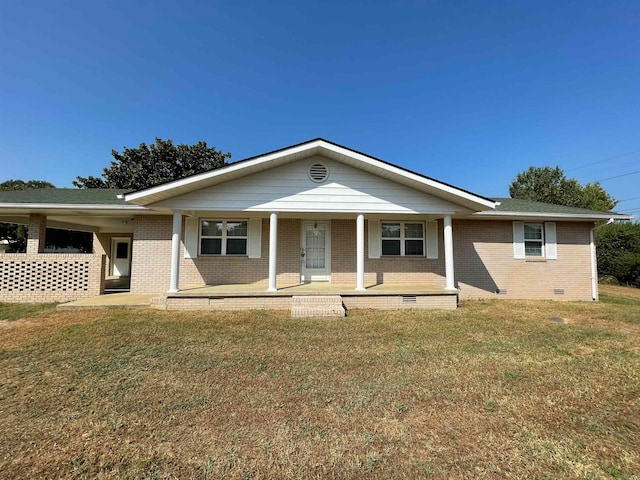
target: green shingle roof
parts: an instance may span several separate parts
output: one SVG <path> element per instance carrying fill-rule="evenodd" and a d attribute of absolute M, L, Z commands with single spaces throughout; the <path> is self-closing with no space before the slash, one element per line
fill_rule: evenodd
<path fill-rule="evenodd" d="M 42 204 L 69 204 L 90 205 L 126 205 L 123 199 L 116 197 L 128 191 L 123 189 L 84 189 L 62 188 L 46 188 L 44 189 L 32 189 L 13 191 L 0 191 L 0 203 Z"/>
<path fill-rule="evenodd" d="M 597 214 L 601 215 L 608 213 L 621 215 L 614 212 L 604 212 L 581 208 L 571 207 L 546 203 L 531 201 L 509 198 L 493 198 L 492 200 L 501 203 L 496 207 L 495 211 L 499 211 L 523 213 L 571 214 L 590 215 Z"/>

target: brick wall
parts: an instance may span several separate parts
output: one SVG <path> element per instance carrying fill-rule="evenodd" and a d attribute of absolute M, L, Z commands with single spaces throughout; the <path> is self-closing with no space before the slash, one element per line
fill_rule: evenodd
<path fill-rule="evenodd" d="M 512 221 L 453 220 L 455 275 L 461 298 L 547 298 L 569 300 L 591 300 L 589 233 L 592 224 L 586 222 L 557 222 L 558 259 L 545 261 L 517 260 L 513 258 Z M 172 218 L 168 216 L 145 216 L 136 218 L 132 266 L 132 293 L 163 293 L 169 288 Z M 180 288 L 209 284 L 244 284 L 251 283 L 268 285 L 268 261 L 269 221 L 265 218 L 262 223 L 262 254 L 260 259 L 250 259 L 246 257 L 202 257 L 185 260 L 183 243 L 180 255 Z M 368 235 L 365 236 L 365 285 L 388 283 L 445 286 L 443 223 L 438 221 L 438 259 L 416 258 L 367 258 Z M 331 221 L 332 283 L 356 285 L 356 222 L 350 219 Z M 278 223 L 278 287 L 298 284 L 300 272 L 300 219 L 280 219 Z M 496 295 L 497 289 L 506 289 L 506 295 Z M 563 295 L 555 294 L 553 290 L 565 290 Z"/>
<path fill-rule="evenodd" d="M 573 300 L 591 300 L 591 280 L 589 234 L 592 224 L 587 222 L 557 222 L 556 227 L 558 260 L 548 260 L 514 259 L 513 244 L 513 227 L 511 221 L 453 221 L 455 275 L 461 298 L 484 298 L 488 297 Z M 498 289 L 506 290 L 506 295 L 495 295 Z M 556 289 L 565 291 L 562 295 L 553 293 Z"/>
<path fill-rule="evenodd" d="M 71 301 L 100 295 L 104 290 L 104 255 L 74 254 L 2 254 L 0 258 L 0 302 L 15 303 L 46 303 Z"/>

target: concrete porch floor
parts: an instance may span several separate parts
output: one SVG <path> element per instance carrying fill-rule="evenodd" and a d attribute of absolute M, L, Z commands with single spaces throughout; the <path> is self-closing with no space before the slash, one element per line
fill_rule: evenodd
<path fill-rule="evenodd" d="M 61 304 L 57 306 L 57 310 L 126 308 L 131 309 L 149 308 L 161 306 L 164 298 L 177 299 L 201 299 L 266 298 L 289 297 L 311 295 L 339 295 L 343 297 L 384 297 L 407 296 L 431 296 L 435 297 L 450 296 L 455 296 L 458 292 L 451 292 L 439 287 L 431 285 L 399 284 L 388 284 L 370 285 L 363 291 L 357 291 L 352 285 L 336 284 L 325 282 L 316 282 L 308 284 L 293 285 L 281 287 L 275 292 L 268 292 L 265 284 L 241 284 L 192 286 L 173 294 L 162 293 L 150 294 L 112 293 Z"/>
<path fill-rule="evenodd" d="M 267 285 L 261 284 L 239 284 L 194 286 L 185 288 L 176 293 L 166 294 L 169 298 L 184 297 L 245 297 L 249 296 L 266 297 L 280 297 L 304 295 L 331 295 L 354 296 L 377 296 L 400 295 L 456 295 L 457 291 L 451 292 L 439 287 L 432 285 L 398 284 L 377 284 L 366 286 L 364 291 L 357 291 L 353 285 L 345 284 L 336 284 L 328 282 L 312 282 L 314 283 L 299 284 L 280 287 L 274 292 L 267 291 Z"/>

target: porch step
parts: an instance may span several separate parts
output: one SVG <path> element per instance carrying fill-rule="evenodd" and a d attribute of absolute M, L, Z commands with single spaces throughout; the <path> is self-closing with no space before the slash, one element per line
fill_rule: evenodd
<path fill-rule="evenodd" d="M 346 312 L 340 295 L 306 295 L 302 296 L 292 296 L 291 318 L 297 318 L 320 317 L 344 317 Z"/>

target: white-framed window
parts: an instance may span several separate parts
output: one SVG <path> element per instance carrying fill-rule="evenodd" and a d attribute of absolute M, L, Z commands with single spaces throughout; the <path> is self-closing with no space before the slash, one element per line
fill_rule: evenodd
<path fill-rule="evenodd" d="M 248 220 L 238 220 L 202 219 L 200 222 L 200 255 L 231 255 L 246 256 L 248 251 L 247 247 L 248 239 Z"/>
<path fill-rule="evenodd" d="M 524 243 L 525 257 L 544 257 L 544 242 L 543 223 L 524 223 Z"/>
<path fill-rule="evenodd" d="M 424 222 L 383 222 L 381 224 L 381 252 L 383 256 L 424 256 L 425 250 L 425 227 Z"/>
<path fill-rule="evenodd" d="M 539 259 L 550 260 L 556 260 L 558 257 L 557 230 L 555 222 L 533 222 L 513 221 L 513 237 L 514 259 L 531 259 L 535 261 Z"/>

